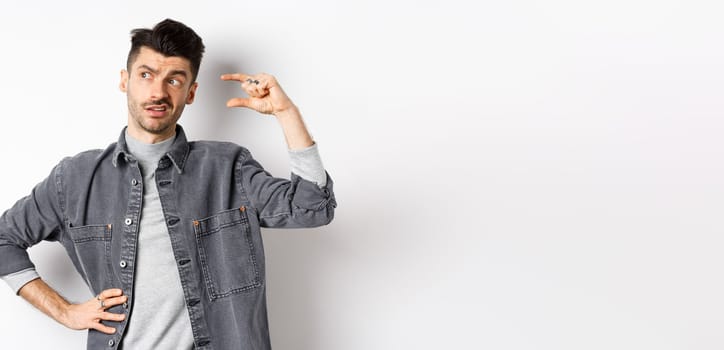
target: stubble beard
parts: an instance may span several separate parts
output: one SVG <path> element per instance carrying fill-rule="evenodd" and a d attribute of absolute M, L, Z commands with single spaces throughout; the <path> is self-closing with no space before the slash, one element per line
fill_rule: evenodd
<path fill-rule="evenodd" d="M 163 134 L 167 132 L 169 128 L 174 127 L 182 111 L 178 111 L 179 115 L 171 118 L 160 120 L 156 120 L 156 123 L 149 123 L 149 120 L 144 119 L 143 114 L 145 111 L 143 104 L 128 99 L 128 109 L 132 118 L 139 127 L 145 131 L 152 134 L 157 135 Z M 171 107 L 170 103 L 166 103 L 170 107 Z"/>

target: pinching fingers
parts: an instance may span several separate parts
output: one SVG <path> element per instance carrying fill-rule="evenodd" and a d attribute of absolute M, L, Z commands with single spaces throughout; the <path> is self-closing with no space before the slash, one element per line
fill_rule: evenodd
<path fill-rule="evenodd" d="M 220 79 L 227 81 L 232 80 L 242 82 L 249 78 L 250 78 L 250 76 L 246 74 L 240 73 L 232 73 L 228 74 L 225 74 L 221 75 Z"/>
<path fill-rule="evenodd" d="M 251 76 L 242 82 L 242 88 L 249 96 L 259 98 L 266 96 L 268 94 L 266 81 L 255 76 Z"/>
<path fill-rule="evenodd" d="M 232 98 L 227 101 L 227 107 L 249 107 L 250 105 L 250 100 L 247 98 Z"/>

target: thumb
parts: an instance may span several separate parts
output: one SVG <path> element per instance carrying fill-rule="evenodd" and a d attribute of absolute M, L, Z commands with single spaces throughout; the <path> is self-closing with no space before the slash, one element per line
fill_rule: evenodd
<path fill-rule="evenodd" d="M 227 107 L 250 107 L 251 102 L 249 98 L 233 98 L 229 100 L 228 100 L 226 104 Z"/>

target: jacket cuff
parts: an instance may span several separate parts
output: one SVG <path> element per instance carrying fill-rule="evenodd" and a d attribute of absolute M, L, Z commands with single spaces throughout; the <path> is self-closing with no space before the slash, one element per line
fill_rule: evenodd
<path fill-rule="evenodd" d="M 325 171 L 326 184 L 324 187 L 320 187 L 312 182 L 294 174 L 292 174 L 292 179 L 293 187 L 296 189 L 292 201 L 294 207 L 312 211 L 320 211 L 326 208 L 335 208 L 337 205 L 334 194 L 333 187 L 334 183 L 330 176 Z"/>
<path fill-rule="evenodd" d="M 13 245 L 0 245 L 0 276 L 4 276 L 23 270 L 35 267 L 30 259 L 26 249 Z"/>

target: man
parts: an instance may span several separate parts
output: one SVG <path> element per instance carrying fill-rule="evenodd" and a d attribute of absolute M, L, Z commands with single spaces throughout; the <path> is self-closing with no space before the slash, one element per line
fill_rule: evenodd
<path fill-rule="evenodd" d="M 126 69 L 121 72 L 120 89 L 128 95 L 128 124 L 116 142 L 104 150 L 92 150 L 62 160 L 34 190 L 0 217 L 0 275 L 27 301 L 63 325 L 75 330 L 88 329 L 88 349 L 270 349 L 265 296 L 265 269 L 260 227 L 315 227 L 331 222 L 336 205 L 331 182 L 322 165 L 316 149 L 298 110 L 271 75 L 224 74 L 220 79 L 239 82 L 249 97 L 229 99 L 227 107 L 245 107 L 277 117 L 291 153 L 292 180 L 274 178 L 257 163 L 246 149 L 228 142 L 187 142 L 183 129 L 177 123 L 186 104 L 192 104 L 198 86 L 196 80 L 205 45 L 193 30 L 176 21 L 164 20 L 151 29 L 134 29 Z M 70 304 L 38 277 L 25 249 L 43 240 L 60 242 L 96 297 L 81 304 Z"/>

